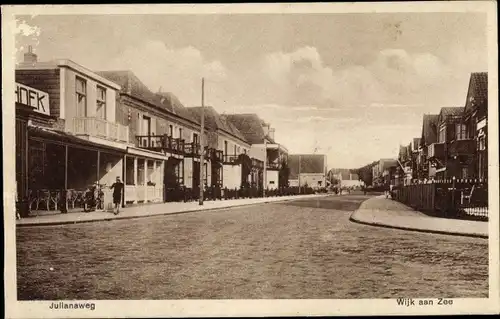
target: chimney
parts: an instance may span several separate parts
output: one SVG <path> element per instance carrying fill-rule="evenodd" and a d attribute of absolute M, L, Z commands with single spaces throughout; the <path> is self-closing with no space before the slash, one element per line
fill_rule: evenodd
<path fill-rule="evenodd" d="M 273 140 L 274 140 L 274 136 L 275 130 L 274 128 L 270 128 L 269 131 L 269 137 Z"/>
<path fill-rule="evenodd" d="M 31 44 L 28 48 L 28 52 L 24 53 L 24 63 L 33 64 L 37 63 L 37 55 L 33 53 L 33 50 Z"/>

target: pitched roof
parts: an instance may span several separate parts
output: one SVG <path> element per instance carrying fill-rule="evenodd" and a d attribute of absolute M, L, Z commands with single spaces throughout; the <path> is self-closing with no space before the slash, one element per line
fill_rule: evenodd
<path fill-rule="evenodd" d="M 325 155 L 321 154 L 293 154 L 288 156 L 288 166 L 290 169 L 290 176 L 294 176 L 298 176 L 298 174 L 314 173 L 318 173 L 325 174 Z M 292 177 L 288 178 L 293 179 Z"/>
<path fill-rule="evenodd" d="M 243 141 L 247 142 L 245 138 L 241 132 L 229 121 L 228 121 L 224 115 L 220 115 L 212 106 L 205 106 L 204 109 L 204 114 L 205 124 L 208 129 L 213 130 L 221 130 Z M 191 112 L 192 116 L 196 118 L 197 121 L 201 122 L 201 115 L 202 107 L 190 107 L 186 109 Z"/>
<path fill-rule="evenodd" d="M 464 110 L 464 107 L 442 107 L 440 111 L 440 116 L 455 116 L 462 115 Z"/>
<path fill-rule="evenodd" d="M 389 169 L 389 168 L 397 166 L 398 164 L 396 159 L 380 159 L 379 165 L 380 165 L 382 170 Z"/>
<path fill-rule="evenodd" d="M 421 145 L 429 145 L 437 141 L 437 127 L 439 116 L 440 115 L 434 114 L 424 114 L 423 119 L 422 130 Z"/>
<path fill-rule="evenodd" d="M 126 70 L 119 70 L 117 71 L 100 71 L 96 73 L 118 84 L 122 87 L 122 92 L 127 94 L 152 105 L 165 110 L 180 117 L 195 123 L 199 123 L 173 94 L 164 92 L 160 93 L 152 93 L 149 89 L 132 71 Z"/>
<path fill-rule="evenodd" d="M 471 73 L 465 109 L 469 109 L 473 107 L 473 105 L 483 105 L 488 99 L 488 72 L 477 72 Z"/>
<path fill-rule="evenodd" d="M 247 141 L 251 144 L 259 144 L 264 143 L 264 139 L 266 138 L 262 123 L 264 122 L 259 118 L 257 114 L 229 114 L 225 115 L 226 119 L 230 122 L 240 131 Z M 267 135 L 267 139 L 274 143 L 274 141 Z"/>

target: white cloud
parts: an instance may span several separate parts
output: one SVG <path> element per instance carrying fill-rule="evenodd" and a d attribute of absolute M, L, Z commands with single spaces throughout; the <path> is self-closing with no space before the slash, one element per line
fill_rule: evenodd
<path fill-rule="evenodd" d="M 22 20 L 18 21 L 16 25 L 16 29 L 14 30 L 14 34 L 16 35 L 29 36 L 40 36 L 41 32 L 40 28 L 36 26 L 32 26 L 28 24 L 24 21 Z"/>
<path fill-rule="evenodd" d="M 39 40 L 42 31 L 41 28 L 35 25 L 30 25 L 27 21 L 17 19 L 16 22 L 16 26 L 14 32 L 16 44 L 15 46 L 16 62 L 22 61 L 22 55 L 26 50 L 27 46 L 31 46 L 35 52 L 40 43 Z"/>
<path fill-rule="evenodd" d="M 200 80 L 203 75 L 207 78 L 206 95 L 209 104 L 214 106 L 220 113 L 256 113 L 276 128 L 276 139 L 288 147 L 291 152 L 311 152 L 320 146 L 336 166 L 353 167 L 360 166 L 379 158 L 396 156 L 399 144 L 409 143 L 410 139 L 420 134 L 420 111 L 431 111 L 427 105 L 437 109 L 460 96 L 463 99 L 466 92 L 458 95 L 455 81 L 452 86 L 447 79 L 467 78 L 470 74 L 463 67 L 456 71 L 450 63 L 428 53 L 411 54 L 404 50 L 396 49 L 381 50 L 367 65 L 352 65 L 340 70 L 334 70 L 324 63 L 318 51 L 312 47 L 304 47 L 292 52 L 274 52 L 265 56 L 249 70 L 229 69 L 219 61 L 209 61 L 198 49 L 191 47 L 170 50 L 163 42 L 148 41 L 144 45 L 127 49 L 111 63 L 110 68 L 131 68 L 153 91 L 161 87 L 176 94 L 186 105 L 198 104 L 200 99 Z"/>
<path fill-rule="evenodd" d="M 200 103 L 201 90 L 201 77 L 207 78 L 207 82 L 217 83 L 225 80 L 227 76 L 227 71 L 220 61 L 207 61 L 199 50 L 193 47 L 188 47 L 177 49 L 168 48 L 163 42 L 157 41 L 146 41 L 141 46 L 130 47 L 113 59 L 107 67 L 109 69 L 130 69 L 154 92 L 158 91 L 161 87 L 163 91 L 173 92 L 181 101 L 187 105 L 197 105 Z"/>

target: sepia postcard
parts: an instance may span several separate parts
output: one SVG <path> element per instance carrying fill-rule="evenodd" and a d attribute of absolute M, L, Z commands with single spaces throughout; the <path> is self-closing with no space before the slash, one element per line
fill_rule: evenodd
<path fill-rule="evenodd" d="M 2 101 L 6 318 L 205 317 L 324 316 L 498 314 L 500 310 L 499 275 L 499 203 L 497 2 L 493 1 L 436 1 L 418 2 L 63 5 L 2 6 Z"/>

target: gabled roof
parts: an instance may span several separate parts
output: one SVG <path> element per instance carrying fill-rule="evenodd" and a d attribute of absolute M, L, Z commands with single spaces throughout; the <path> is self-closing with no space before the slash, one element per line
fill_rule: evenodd
<path fill-rule="evenodd" d="M 423 118 L 422 131 L 422 136 L 420 142 L 422 146 L 427 145 L 429 145 L 436 142 L 437 140 L 437 127 L 439 116 L 440 115 L 434 114 L 424 114 Z"/>
<path fill-rule="evenodd" d="M 247 142 L 245 138 L 241 132 L 229 121 L 224 116 L 219 114 L 212 106 L 205 106 L 204 109 L 204 115 L 205 125 L 208 129 L 213 130 L 220 130 L 225 132 L 245 142 Z M 201 117 L 202 107 L 189 107 L 188 110 L 197 121 L 201 122 Z"/>
<path fill-rule="evenodd" d="M 191 114 L 173 94 L 164 92 L 160 93 L 152 93 L 149 89 L 132 71 L 126 70 L 119 70 L 117 71 L 100 71 L 96 73 L 118 84 L 122 87 L 122 92 L 140 100 L 176 115 L 192 122 L 199 124 L 193 117 Z"/>
<path fill-rule="evenodd" d="M 302 174 L 312 173 L 323 174 L 325 173 L 325 164 L 326 157 L 322 154 L 293 154 L 288 156 L 288 166 L 290 169 L 290 179 L 297 179 L 291 177 L 298 176 L 299 173 Z"/>
<path fill-rule="evenodd" d="M 447 119 L 447 118 L 454 117 L 463 116 L 464 112 L 464 107 L 442 107 L 440 111 L 439 116 L 438 122 L 441 123 Z"/>
<path fill-rule="evenodd" d="M 465 107 L 442 107 L 440 111 L 440 115 L 443 116 L 455 116 L 462 115 L 464 108 Z"/>
<path fill-rule="evenodd" d="M 225 115 L 226 119 L 230 122 L 240 131 L 247 141 L 251 144 L 263 144 L 266 137 L 262 123 L 264 122 L 259 118 L 257 114 L 229 114 Z M 273 143 L 275 142 L 267 135 L 267 139 Z"/>
<path fill-rule="evenodd" d="M 488 99 L 488 72 L 476 72 L 471 74 L 468 90 L 466 103 L 465 106 L 465 110 L 468 111 L 479 105 L 486 107 L 486 103 Z"/>
<path fill-rule="evenodd" d="M 398 163 L 396 159 L 380 159 L 379 164 L 382 170 L 388 169 L 392 167 L 398 166 Z"/>

